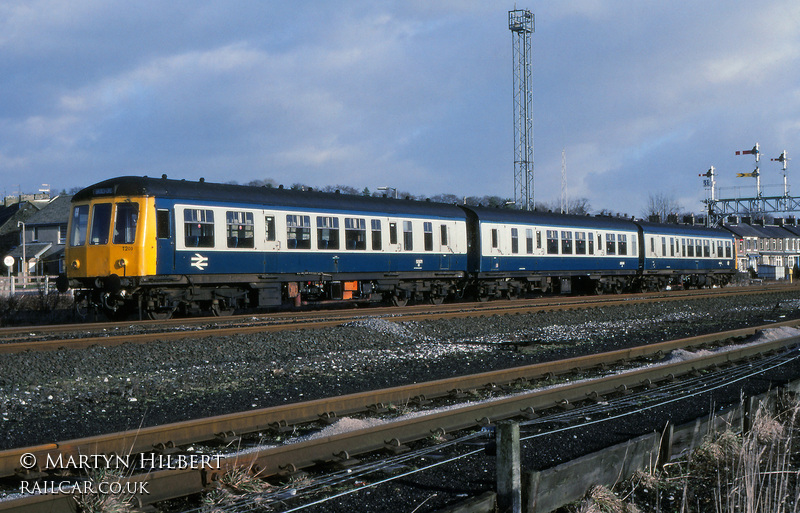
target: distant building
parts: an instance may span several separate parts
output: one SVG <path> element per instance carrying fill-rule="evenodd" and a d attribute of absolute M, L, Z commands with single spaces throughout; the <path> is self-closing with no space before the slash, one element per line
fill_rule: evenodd
<path fill-rule="evenodd" d="M 15 270 L 19 275 L 23 268 L 23 253 L 28 262 L 29 275 L 55 275 L 65 271 L 64 262 L 64 253 L 70 209 L 71 196 L 65 195 L 53 199 L 39 210 L 32 213 L 23 220 L 24 226 L 24 232 L 17 227 L 18 238 L 16 247 L 3 254 L 13 256 L 17 262 Z M 13 222 L 15 228 L 19 222 Z"/>

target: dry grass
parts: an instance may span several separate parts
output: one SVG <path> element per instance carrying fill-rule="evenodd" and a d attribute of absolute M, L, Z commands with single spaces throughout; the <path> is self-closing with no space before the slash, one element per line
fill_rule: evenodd
<path fill-rule="evenodd" d="M 629 507 L 634 506 L 640 510 L 661 513 L 795 513 L 800 511 L 800 450 L 797 443 L 799 404 L 795 402 L 777 416 L 760 407 L 756 413 L 751 431 L 743 436 L 730 430 L 709 434 L 701 445 L 686 458 L 666 465 L 663 471 L 640 472 L 615 488 L 616 494 L 624 499 Z M 582 513 L 595 512 L 626 512 L 615 501 L 602 499 L 602 493 L 599 498 L 590 497 L 577 511 Z"/>

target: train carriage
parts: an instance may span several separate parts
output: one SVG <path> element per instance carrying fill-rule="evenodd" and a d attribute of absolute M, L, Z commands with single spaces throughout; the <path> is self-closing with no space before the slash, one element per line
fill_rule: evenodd
<path fill-rule="evenodd" d="M 469 257 L 469 270 L 477 276 L 481 296 L 499 297 L 504 295 L 511 297 L 533 290 L 561 293 L 578 292 L 619 292 L 630 287 L 639 271 L 638 229 L 630 220 L 617 218 L 566 215 L 503 209 L 464 207 L 469 214 L 470 232 L 473 239 Z"/>
<path fill-rule="evenodd" d="M 714 229 L 693 225 L 665 224 L 637 221 L 640 231 L 641 249 L 643 259 L 641 280 L 643 289 L 658 290 L 671 285 L 679 285 L 685 287 L 719 286 L 729 282 L 735 270 L 734 237 L 728 230 Z"/>
<path fill-rule="evenodd" d="M 440 302 L 449 295 L 459 293 L 459 284 L 464 283 L 466 263 L 466 216 L 459 207 L 433 203 L 313 192 L 149 178 L 121 177 L 96 184 L 75 194 L 66 255 L 69 286 L 91 291 L 87 301 L 102 305 L 108 312 L 123 311 L 136 307 L 151 317 L 167 317 L 178 308 L 223 314 L 242 306 L 275 306 L 287 301 L 339 299 L 367 300 L 390 299 L 399 305 L 412 298 Z"/>

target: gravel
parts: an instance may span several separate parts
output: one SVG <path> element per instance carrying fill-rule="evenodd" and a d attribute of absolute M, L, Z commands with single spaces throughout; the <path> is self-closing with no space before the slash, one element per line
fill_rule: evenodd
<path fill-rule="evenodd" d="M 196 418 L 523 365 L 800 317 L 800 293 L 782 292 L 760 295 L 620 306 L 529 314 L 397 323 L 380 318 L 368 318 L 332 328 L 104 347 L 0 355 L 0 449 L 14 448 Z M 491 465 L 463 479 L 451 475 L 453 494 L 430 500 L 421 511 L 440 506 L 474 488 L 491 488 L 494 474 Z M 537 449 L 544 462 L 559 461 L 558 453 L 582 441 L 564 440 L 562 445 Z"/>

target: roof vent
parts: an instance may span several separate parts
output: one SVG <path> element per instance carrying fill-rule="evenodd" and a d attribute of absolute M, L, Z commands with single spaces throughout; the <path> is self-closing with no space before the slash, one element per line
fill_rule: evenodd
<path fill-rule="evenodd" d="M 167 179 L 167 174 L 162 174 L 162 178 L 161 176 L 162 179 Z"/>
<path fill-rule="evenodd" d="M 204 183 L 205 181 L 204 177 L 200 177 L 199 180 L 200 183 Z"/>

